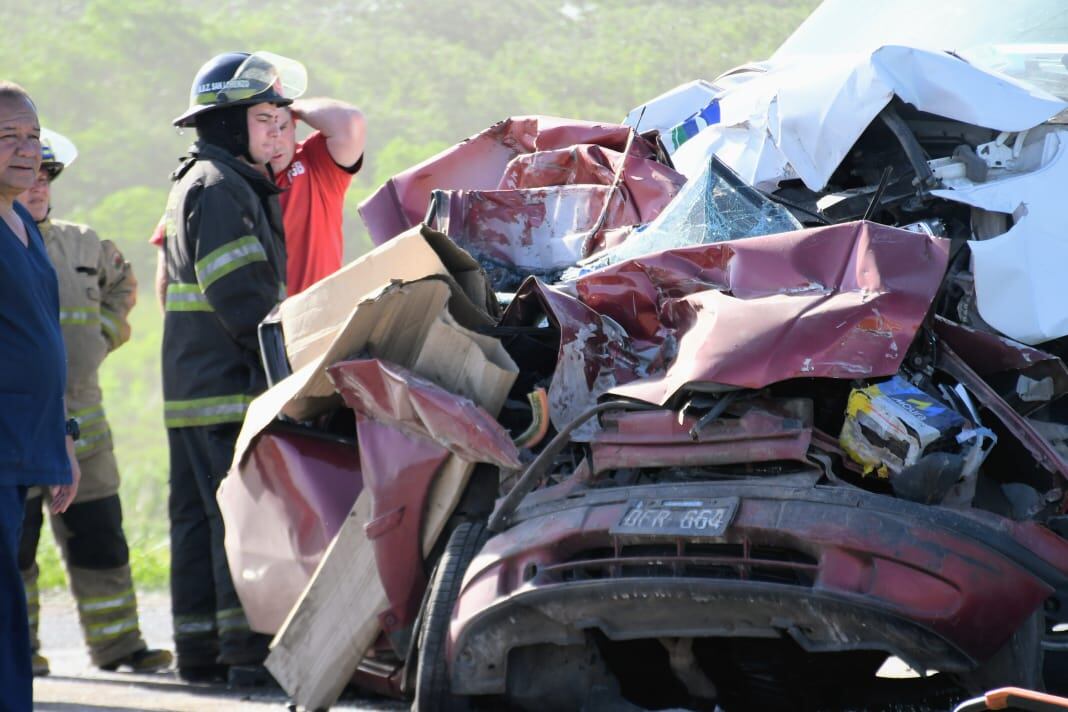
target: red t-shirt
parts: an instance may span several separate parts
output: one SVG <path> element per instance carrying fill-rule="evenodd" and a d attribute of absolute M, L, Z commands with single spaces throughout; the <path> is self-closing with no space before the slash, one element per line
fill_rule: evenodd
<path fill-rule="evenodd" d="M 287 257 L 287 294 L 291 296 L 300 293 L 319 280 L 337 271 L 342 263 L 343 254 L 342 209 L 345 195 L 355 171 L 351 172 L 337 165 L 329 153 L 325 137 L 317 130 L 297 146 L 293 160 L 288 168 L 276 177 L 276 184 L 284 190 L 279 196 L 283 218 Z M 163 246 L 163 219 L 151 238 L 152 245 Z M 362 156 L 355 166 L 357 171 L 362 163 Z"/>
<path fill-rule="evenodd" d="M 285 191 L 280 196 L 286 241 L 287 263 L 287 295 L 296 295 L 321 279 L 335 272 L 341 267 L 343 255 L 342 209 L 345 195 L 354 174 L 336 164 L 329 153 L 325 137 L 319 132 L 315 132 L 298 145 L 291 165 L 276 177 L 276 184 Z"/>

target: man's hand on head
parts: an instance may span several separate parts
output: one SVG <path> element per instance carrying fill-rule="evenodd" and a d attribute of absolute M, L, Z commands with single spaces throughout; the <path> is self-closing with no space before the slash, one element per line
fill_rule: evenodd
<path fill-rule="evenodd" d="M 288 107 L 294 120 L 299 118 L 315 130 L 319 131 L 326 137 L 327 147 L 332 158 L 339 166 L 354 166 L 363 154 L 365 143 L 365 120 L 361 111 L 353 105 L 330 98 L 297 99 Z"/>

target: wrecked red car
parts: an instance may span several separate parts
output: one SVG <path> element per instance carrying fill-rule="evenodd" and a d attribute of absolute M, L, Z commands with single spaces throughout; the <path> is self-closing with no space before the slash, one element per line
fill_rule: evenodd
<path fill-rule="evenodd" d="M 245 454 L 220 496 L 234 578 L 254 629 L 276 633 L 358 498 L 370 499 L 363 530 L 384 592 L 374 639 L 354 678 L 365 687 L 413 697 L 415 709 L 878 709 L 905 703 L 942 706 L 1001 685 L 1056 689 L 1062 684 L 1068 609 L 1068 305 L 1060 173 L 1067 170 L 1068 27 L 1052 2 L 996 7 L 957 23 L 967 4 L 879 6 L 858 26 L 856 4 L 826 1 L 771 60 L 673 90 L 633 111 L 621 127 L 535 116 L 506 120 L 386 182 L 360 209 L 379 247 L 329 287 L 331 297 L 283 309 L 284 345 L 271 361 L 296 371 L 268 392 L 264 419 L 246 422 Z M 330 311 L 337 327 L 308 326 Z"/>
<path fill-rule="evenodd" d="M 823 709 L 977 692 L 999 684 L 1061 685 L 1067 565 L 1063 387 L 1064 281 L 1035 264 L 1032 251 L 1062 218 L 1048 201 L 1066 137 L 1058 123 L 1068 82 L 1062 63 L 1040 64 L 1068 56 L 1068 45 L 1024 45 L 1068 37 L 1046 2 L 1046 23 L 996 15 L 970 30 L 997 47 L 1000 75 L 951 54 L 904 46 L 853 47 L 855 59 L 834 63 L 803 46 L 854 7 L 827 2 L 771 62 L 729 74 L 702 104 L 659 127 L 662 140 L 679 140 L 672 158 L 690 181 L 658 219 L 571 270 L 554 286 L 530 281 L 520 289 L 501 323 L 558 354 L 545 380 L 557 435 L 498 504 L 485 542 L 463 576 L 445 644 L 452 692 L 471 701 L 531 708 L 582 709 L 608 699 L 610 706 Z M 901 684 L 874 678 L 890 655 L 922 676 Z M 780 234 L 791 219 L 811 229 Z"/>
<path fill-rule="evenodd" d="M 1058 621 L 1068 590 L 1068 543 L 1049 526 L 1062 526 L 1066 464 L 968 363 L 970 357 L 986 371 L 996 356 L 1017 371 L 1063 364 L 1048 355 L 996 341 L 980 351 L 971 332 L 928 315 L 942 281 L 950 246 L 940 238 L 862 222 L 663 252 L 581 277 L 571 297 L 538 284 L 517 296 L 503 323 L 537 324 L 566 348 L 581 338 L 587 377 L 620 383 L 562 428 L 502 499 L 488 525 L 492 535 L 470 561 L 453 611 L 446 648 L 452 693 L 524 708 L 583 709 L 597 701 L 618 708 L 828 709 L 988 689 L 1001 683 L 1040 687 L 1046 616 Z M 941 400 L 970 415 L 947 429 L 953 438 L 921 447 L 877 427 L 935 424 Z M 937 676 L 901 688 L 874 677 L 889 655 Z M 844 436 L 852 431 L 883 467 L 903 457 L 886 477 L 863 469 L 860 444 Z M 907 425 L 873 401 L 884 397 L 916 409 L 917 419 Z M 643 346 L 628 352 L 603 333 L 606 320 Z M 575 432 L 599 416 L 599 427 L 583 442 L 575 442 Z M 657 377 L 635 377 L 651 361 L 669 364 Z"/>

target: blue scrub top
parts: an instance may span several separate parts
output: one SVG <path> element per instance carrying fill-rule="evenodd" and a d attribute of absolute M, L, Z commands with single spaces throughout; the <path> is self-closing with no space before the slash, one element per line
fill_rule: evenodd
<path fill-rule="evenodd" d="M 27 229 L 30 244 L 25 247 L 4 221 L 0 219 L 0 486 L 66 484 L 72 480 L 65 444 L 65 414 L 63 404 L 66 374 L 66 354 L 59 323 L 59 305 L 57 277 L 45 249 L 43 240 L 29 212 L 16 202 L 15 209 Z"/>

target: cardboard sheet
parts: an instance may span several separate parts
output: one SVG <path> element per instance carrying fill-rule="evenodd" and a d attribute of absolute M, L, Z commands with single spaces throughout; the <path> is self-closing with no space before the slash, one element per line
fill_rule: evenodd
<path fill-rule="evenodd" d="M 280 414 L 298 420 L 305 420 L 341 403 L 325 370 L 331 365 L 364 354 L 400 365 L 471 398 L 495 414 L 503 402 L 503 395 L 496 404 L 484 394 L 496 392 L 497 380 L 488 378 L 489 374 L 499 372 L 513 374 L 517 369 L 496 339 L 481 336 L 460 325 L 454 304 L 461 303 L 463 312 L 478 313 L 469 302 L 465 303 L 455 282 L 446 277 L 437 276 L 411 282 L 397 282 L 381 288 L 361 301 L 334 335 L 328 347 L 311 362 L 258 397 L 250 406 L 237 442 L 233 467 L 238 467 L 255 436 Z"/>
<path fill-rule="evenodd" d="M 416 226 L 346 266 L 336 273 L 282 303 L 281 316 L 288 357 L 293 370 L 297 371 L 325 352 L 358 303 L 390 281 L 409 281 L 432 275 L 451 275 L 476 311 L 495 312 L 493 296 L 481 276 L 482 271 L 479 263 L 444 235 L 423 226 Z M 465 320 L 478 322 L 479 318 L 472 313 Z"/>
<path fill-rule="evenodd" d="M 239 465 L 254 437 L 280 414 L 298 420 L 304 420 L 339 403 L 325 369 L 334 363 L 365 353 L 406 366 L 413 366 L 430 326 L 444 308 L 450 297 L 450 286 L 442 279 L 429 278 L 417 282 L 392 284 L 381 288 L 361 301 L 333 337 L 328 347 L 310 362 L 254 400 L 247 413 L 235 450 L 234 467 Z"/>
<path fill-rule="evenodd" d="M 498 414 L 518 373 L 518 368 L 501 343 L 497 338 L 481 335 L 459 326 L 446 310 L 429 326 L 424 345 L 416 359 L 412 370 L 452 393 L 469 398 L 494 417 Z"/>

